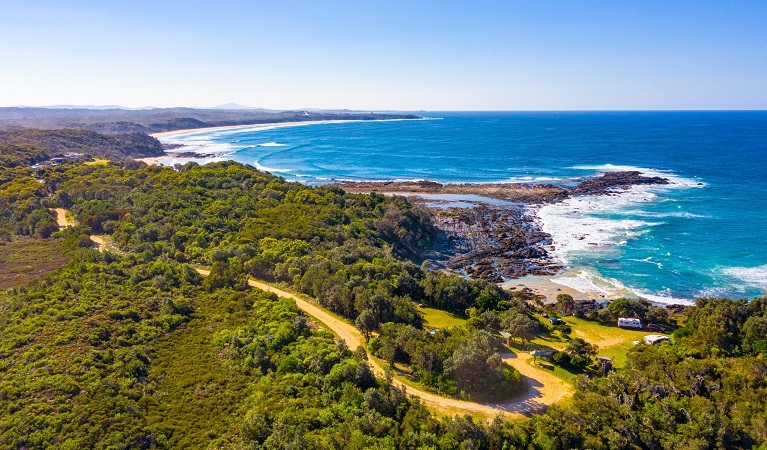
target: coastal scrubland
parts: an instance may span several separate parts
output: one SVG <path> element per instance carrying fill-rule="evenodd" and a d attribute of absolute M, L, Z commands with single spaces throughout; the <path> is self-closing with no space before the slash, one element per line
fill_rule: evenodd
<path fill-rule="evenodd" d="M 0 241 L 0 290 L 4 291 L 14 287 L 23 285 L 35 279 L 40 278 L 65 265 L 70 261 L 69 253 L 60 240 L 56 239 L 45 239 L 34 237 L 17 237 L 9 241 Z"/>
<path fill-rule="evenodd" d="M 24 162 L 0 166 L 0 237 L 6 242 L 62 246 L 72 260 L 47 275 L 45 270 L 0 295 L 0 446 L 12 448 L 475 448 L 751 448 L 767 443 L 767 300 L 702 299 L 677 315 L 630 298 L 590 312 L 579 311 L 571 298 L 547 307 L 526 291 L 506 291 L 489 282 L 428 270 L 413 262 L 434 245 L 438 232 L 431 212 L 399 196 L 350 193 L 336 186 L 308 187 L 232 162 L 162 168 L 119 160 L 93 166 L 71 162 L 32 171 Z M 376 378 L 368 361 L 374 355 L 393 367 L 407 368 L 408 381 L 446 396 L 488 402 L 511 401 L 533 383 L 506 361 L 511 350 L 522 359 L 525 351 L 554 340 L 556 353 L 545 363 L 574 384 L 572 399 L 522 421 L 482 420 L 464 414 L 439 416 L 385 378 Z M 593 357 L 612 347 L 614 316 L 629 312 L 675 328 L 672 344 L 622 346 L 618 368 L 603 374 Z M 305 294 L 320 306 L 355 324 L 367 339 L 365 347 L 350 348 L 313 322 L 294 302 L 250 287 L 251 277 Z M 71 210 L 78 224 L 59 230 L 52 207 Z M 119 252 L 92 250 L 89 235 L 107 235 Z M 565 325 L 547 325 L 541 314 L 564 316 Z M 510 348 L 501 341 L 504 329 L 511 333 Z M 208 267 L 211 274 L 203 278 L 194 267 Z"/>

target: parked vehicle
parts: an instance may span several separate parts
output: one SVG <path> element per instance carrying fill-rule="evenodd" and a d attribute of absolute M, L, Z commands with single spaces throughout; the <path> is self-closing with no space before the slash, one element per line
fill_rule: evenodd
<path fill-rule="evenodd" d="M 647 325 L 647 329 L 651 331 L 661 332 L 665 332 L 666 330 L 665 328 L 659 325 L 652 323 Z"/>
<path fill-rule="evenodd" d="M 563 320 L 558 318 L 550 318 L 549 320 L 552 325 L 556 325 L 565 324 L 567 323 Z"/>
<path fill-rule="evenodd" d="M 628 328 L 632 328 L 641 329 L 642 325 L 640 319 L 634 318 L 619 318 L 618 321 L 618 327 Z"/>
<path fill-rule="evenodd" d="M 665 342 L 671 342 L 671 340 L 668 336 L 660 335 L 648 335 L 643 338 L 644 343 L 648 345 L 657 345 L 661 344 Z"/>

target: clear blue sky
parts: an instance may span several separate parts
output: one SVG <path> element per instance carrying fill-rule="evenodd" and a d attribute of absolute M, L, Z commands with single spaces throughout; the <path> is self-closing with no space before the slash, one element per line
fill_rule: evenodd
<path fill-rule="evenodd" d="M 431 110 L 767 109 L 767 1 L 677 1 L 671 0 L 599 1 L 413 1 L 193 1 L 74 1 L 0 0 L 0 106 L 70 104 L 118 104 L 126 106 L 213 106 L 230 102 L 267 108 L 327 108 Z"/>

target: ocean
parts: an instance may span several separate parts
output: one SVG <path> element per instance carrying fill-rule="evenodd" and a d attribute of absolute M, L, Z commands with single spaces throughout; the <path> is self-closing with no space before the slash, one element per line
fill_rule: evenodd
<path fill-rule="evenodd" d="M 577 178 L 611 170 L 637 170 L 671 179 L 670 186 L 638 186 L 611 196 L 581 197 L 534 209 L 543 229 L 553 236 L 555 257 L 570 269 L 555 281 L 585 292 L 600 292 L 607 296 L 636 295 L 661 303 L 689 302 L 701 296 L 748 298 L 767 294 L 767 112 L 431 112 L 420 114 L 429 120 L 326 123 L 197 131 L 160 138 L 164 142 L 185 145 L 181 150 L 222 155 L 202 161 L 231 159 L 307 184 L 320 184 L 331 179 L 366 180 L 433 180 L 443 182 L 571 182 Z M 163 164 L 183 163 L 190 159 L 168 158 Z"/>

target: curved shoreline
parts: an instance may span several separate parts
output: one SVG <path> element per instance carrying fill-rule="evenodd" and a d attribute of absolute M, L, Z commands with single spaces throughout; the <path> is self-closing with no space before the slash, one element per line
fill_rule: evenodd
<path fill-rule="evenodd" d="M 154 133 L 149 135 L 156 138 L 163 138 L 181 135 L 210 132 L 213 131 L 232 131 L 264 127 L 276 128 L 277 127 L 290 127 L 306 125 L 323 124 L 351 123 L 370 122 L 408 121 L 413 120 L 432 120 L 429 118 L 394 118 L 390 119 L 351 119 L 347 120 L 341 119 L 277 122 L 272 122 L 236 125 L 219 126 L 176 130 Z"/>
<path fill-rule="evenodd" d="M 569 200 L 591 199 L 619 195 L 640 186 L 674 186 L 678 183 L 652 173 L 648 176 L 640 171 L 617 171 L 581 178 L 577 185 L 549 184 L 438 183 L 433 181 L 405 182 L 351 182 L 331 183 L 352 192 L 376 192 L 388 195 L 402 195 L 431 209 L 436 217 L 435 223 L 444 236 L 441 247 L 424 256 L 432 270 L 445 270 L 473 278 L 480 278 L 497 283 L 508 289 L 527 289 L 544 298 L 546 302 L 553 302 L 559 294 L 566 293 L 577 299 L 603 301 L 624 297 L 644 298 L 657 305 L 692 304 L 694 300 L 651 294 L 646 294 L 601 274 L 596 267 L 573 265 L 562 259 L 556 242 L 543 224 L 537 212 L 539 208 L 564 204 Z M 592 244 L 586 233 L 579 237 L 585 244 L 601 247 L 599 240 Z"/>
<path fill-rule="evenodd" d="M 376 192 L 390 194 L 427 197 L 433 194 L 477 195 L 533 207 L 552 205 L 577 196 L 581 198 L 626 192 L 637 184 L 667 184 L 671 186 L 689 186 L 693 182 L 659 170 L 606 164 L 602 166 L 578 166 L 595 170 L 600 169 L 608 175 L 600 177 L 582 176 L 566 178 L 552 177 L 476 182 L 456 181 L 438 182 L 425 180 L 345 181 L 337 178 L 319 179 L 298 175 L 296 181 L 309 185 L 337 185 L 350 192 Z M 530 280 L 530 288 L 550 300 L 553 294 L 566 292 L 581 298 L 602 299 L 617 298 L 621 296 L 644 297 L 648 296 L 618 282 L 601 290 L 614 279 L 602 275 L 596 266 L 588 268 L 589 280 L 581 280 L 574 276 L 562 280 L 572 285 L 567 285 L 550 280 L 566 270 L 577 268 L 556 257 L 559 246 L 553 247 L 556 242 L 545 242 L 529 230 L 513 230 L 511 239 L 519 243 L 532 236 L 535 241 L 528 249 L 516 248 L 525 258 L 495 262 L 507 266 L 505 273 L 498 272 L 494 278 L 487 275 L 494 271 L 490 263 L 478 267 L 469 259 L 452 268 L 465 276 L 475 276 L 464 271 L 467 267 L 489 281 L 500 282 L 534 275 L 536 281 Z M 164 157 L 143 159 L 147 164 L 183 164 L 189 160 L 202 163 L 232 159 L 234 153 L 240 150 L 235 144 L 222 145 L 216 140 L 210 140 L 203 134 L 219 131 L 235 133 L 296 126 L 324 123 L 363 122 L 367 120 L 324 120 L 326 121 L 284 122 L 180 130 L 158 134 L 167 143 L 183 144 L 186 140 L 191 145 L 169 151 Z M 535 211 L 510 214 L 504 210 L 499 217 L 507 222 L 535 220 L 530 227 L 540 229 L 541 224 Z M 692 301 L 686 297 L 665 299 L 653 292 L 650 296 L 655 303 L 688 303 Z M 256 168 L 292 179 L 297 176 L 287 169 L 271 170 L 255 162 Z M 596 249 L 600 241 L 590 244 L 589 232 L 576 237 L 575 244 L 594 245 L 586 250 Z M 616 180 L 610 178 L 635 173 L 635 180 Z M 445 269 L 444 265 L 437 264 L 434 268 Z M 419 119 L 383 119 L 378 121 Z M 599 289 L 588 290 L 594 285 L 599 285 Z M 536 251 L 536 244 L 545 251 Z M 537 277 L 548 278 L 545 282 Z M 695 186 L 704 184 L 696 181 Z"/>

